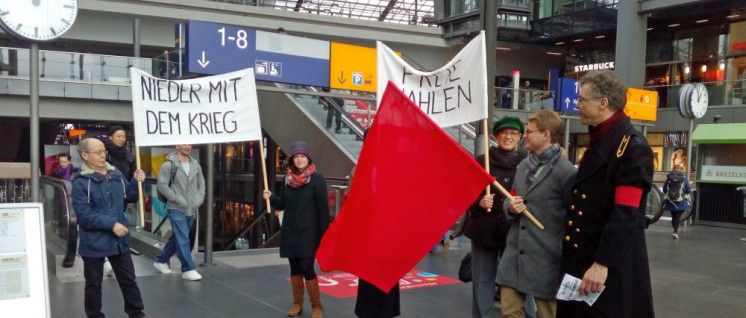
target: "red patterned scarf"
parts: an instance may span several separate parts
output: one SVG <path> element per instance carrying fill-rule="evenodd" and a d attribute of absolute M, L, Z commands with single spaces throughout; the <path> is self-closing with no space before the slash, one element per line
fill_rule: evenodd
<path fill-rule="evenodd" d="M 285 180 L 286 185 L 290 186 L 292 188 L 299 188 L 306 184 L 310 182 L 312 176 L 316 171 L 315 164 L 311 164 L 300 174 L 293 174 L 292 169 L 288 169 Z"/>

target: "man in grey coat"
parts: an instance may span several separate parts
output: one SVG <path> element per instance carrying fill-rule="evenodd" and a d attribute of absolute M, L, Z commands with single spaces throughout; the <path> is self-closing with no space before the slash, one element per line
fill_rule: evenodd
<path fill-rule="evenodd" d="M 161 166 L 158 176 L 157 189 L 167 200 L 166 208 L 171 224 L 173 234 L 161 252 L 156 256 L 154 266 L 163 273 L 172 273 L 167 263 L 174 254 L 178 254 L 181 263 L 182 279 L 197 281 L 203 277 L 197 272 L 192 258 L 189 234 L 195 222 L 197 213 L 205 198 L 205 181 L 199 163 L 189 155 L 192 149 L 192 145 L 176 145 L 176 152 L 170 154 L 165 163 Z"/>
<path fill-rule="evenodd" d="M 563 224 L 569 202 L 571 185 L 576 171 L 572 164 L 563 156 L 558 141 L 564 130 L 563 120 L 554 112 L 547 110 L 539 110 L 531 116 L 524 135 L 525 145 L 531 154 L 518 165 L 513 186 L 516 194 L 512 202 L 506 200 L 502 206 L 508 216 L 510 227 L 507 238 L 507 246 L 498 268 L 497 281 L 501 286 L 501 301 L 502 317 L 507 318 L 525 317 L 523 306 L 527 295 L 533 295 L 536 305 L 536 318 L 556 317 L 556 295 L 559 285 L 559 270 L 562 247 L 561 241 L 564 230 Z M 521 214 L 528 209 L 545 227 L 543 231 Z"/>

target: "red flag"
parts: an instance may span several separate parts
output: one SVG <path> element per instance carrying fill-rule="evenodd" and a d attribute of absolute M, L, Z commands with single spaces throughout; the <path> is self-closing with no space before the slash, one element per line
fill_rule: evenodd
<path fill-rule="evenodd" d="M 349 195 L 338 216 L 324 235 L 316 255 L 322 271 L 341 270 L 358 276 L 385 291 L 389 291 L 399 280 L 422 259 L 493 179 L 476 161 L 395 86 L 389 81 L 377 114 L 364 143 Z"/>

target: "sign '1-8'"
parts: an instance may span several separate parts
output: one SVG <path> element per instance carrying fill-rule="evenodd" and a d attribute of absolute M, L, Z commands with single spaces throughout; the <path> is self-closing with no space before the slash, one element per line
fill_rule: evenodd
<path fill-rule="evenodd" d="M 221 38 L 221 46 L 226 46 L 226 40 L 230 41 L 234 41 L 236 45 L 239 49 L 246 49 L 248 46 L 248 34 L 246 30 L 240 29 L 236 32 L 235 36 L 231 35 L 226 36 L 226 29 L 227 28 L 223 27 L 217 30 L 219 34 L 220 32 Z"/>

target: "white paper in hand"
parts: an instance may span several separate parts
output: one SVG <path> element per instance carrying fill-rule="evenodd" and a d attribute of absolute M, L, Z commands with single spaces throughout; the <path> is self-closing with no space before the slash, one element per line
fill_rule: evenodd
<path fill-rule="evenodd" d="M 593 304 L 598 298 L 605 288 L 605 286 L 603 286 L 600 292 L 595 293 L 591 293 L 587 295 L 583 295 L 579 293 L 579 287 L 582 281 L 581 279 L 574 277 L 566 273 L 562 281 L 556 297 L 559 300 L 565 300 L 584 301 L 592 306 Z"/>

